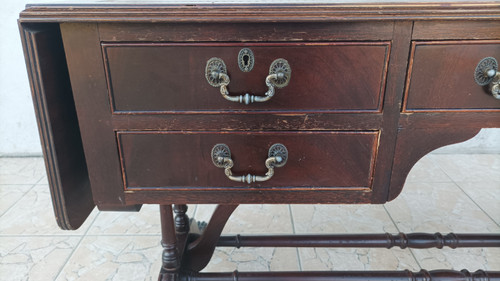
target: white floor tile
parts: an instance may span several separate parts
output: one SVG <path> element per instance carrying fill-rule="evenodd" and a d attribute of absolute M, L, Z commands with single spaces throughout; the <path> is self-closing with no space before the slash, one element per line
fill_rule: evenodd
<path fill-rule="evenodd" d="M 54 280 L 61 269 L 82 237 L 69 236 L 33 237 L 0 237 L 0 279 L 4 281 L 25 280 Z"/>

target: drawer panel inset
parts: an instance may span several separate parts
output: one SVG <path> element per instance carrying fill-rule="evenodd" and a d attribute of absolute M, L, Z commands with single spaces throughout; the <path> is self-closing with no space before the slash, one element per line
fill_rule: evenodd
<path fill-rule="evenodd" d="M 317 132 L 306 131 L 298 132 L 180 132 L 158 131 L 119 131 L 117 135 L 125 189 L 228 189 L 257 188 L 324 189 L 333 188 L 361 190 L 371 188 L 379 136 L 379 131 L 365 131 L 361 132 L 339 131 Z M 274 169 L 274 174 L 268 181 L 249 183 L 232 181 L 224 174 L 224 168 L 216 167 L 212 160 L 212 148 L 218 144 L 225 144 L 230 150 L 234 165 L 231 170 L 234 176 L 244 176 L 248 174 L 264 176 L 268 170 L 265 165 L 270 147 L 277 143 L 284 145 L 289 153 L 285 165 Z"/>
<path fill-rule="evenodd" d="M 103 43 L 102 47 L 112 111 L 116 113 L 146 113 L 219 112 L 272 110 L 279 111 L 364 111 L 377 112 L 381 110 L 390 46 L 389 42 L 353 43 L 325 43 L 184 43 Z M 207 62 L 212 58 L 219 58 L 225 63 L 230 81 L 227 88 L 231 95 L 238 96 L 247 94 L 262 97 L 268 90 L 265 79 L 270 73 L 270 67 L 274 61 L 281 58 L 287 61 L 291 69 L 291 77 L 286 87 L 276 89 L 274 96 L 269 101 L 247 104 L 228 101 L 222 97 L 219 87 L 214 87 L 208 83 L 205 73 Z M 245 48 L 250 49 L 253 54 L 252 69 L 243 71 L 238 59 L 239 52 Z"/>
<path fill-rule="evenodd" d="M 406 90 L 404 111 L 454 111 L 458 110 L 469 111 L 479 111 L 483 110 L 494 111 L 500 111 L 500 100 L 494 98 L 489 91 L 487 86 L 479 86 L 475 80 L 475 71 L 479 62 L 486 57 L 495 57 L 500 61 L 500 41 L 444 41 L 440 42 L 413 42 L 412 55 Z"/>

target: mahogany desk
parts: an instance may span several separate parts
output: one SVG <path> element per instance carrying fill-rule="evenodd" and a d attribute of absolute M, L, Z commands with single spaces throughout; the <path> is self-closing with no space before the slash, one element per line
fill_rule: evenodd
<path fill-rule="evenodd" d="M 472 138 L 481 128 L 500 127 L 500 73 L 497 68 L 500 57 L 500 3 L 498 3 L 392 4 L 152 5 L 29 5 L 20 15 L 20 26 L 56 218 L 61 229 L 77 229 L 96 205 L 101 210 L 139 211 L 141 204 L 160 204 L 162 223 L 163 264 L 159 280 L 333 280 L 500 280 L 500 272 L 437 271 L 319 272 L 198 273 L 208 262 L 216 246 L 365 247 L 488 247 L 500 245 L 500 236 L 483 234 L 383 234 L 361 235 L 220 237 L 224 224 L 238 204 L 329 203 L 384 203 L 397 197 L 411 168 L 418 159 L 436 148 Z M 189 223 L 186 204 L 214 203 L 219 205 L 208 225 Z"/>

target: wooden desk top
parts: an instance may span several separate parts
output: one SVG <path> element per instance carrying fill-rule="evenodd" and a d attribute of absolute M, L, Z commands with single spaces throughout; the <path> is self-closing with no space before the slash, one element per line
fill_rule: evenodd
<path fill-rule="evenodd" d="M 438 20 L 477 19 L 484 20 L 497 19 L 500 15 L 500 1 L 481 2 L 477 1 L 402 1 L 398 3 L 390 0 L 374 1 L 328 1 L 313 3 L 305 1 L 249 1 L 243 5 L 236 1 L 220 1 L 215 4 L 210 1 L 147 1 L 138 3 L 134 1 L 92 1 L 73 3 L 65 1 L 52 4 L 29 4 L 20 15 L 20 22 L 159 22 L 322 22 L 345 21 L 410 20 Z"/>

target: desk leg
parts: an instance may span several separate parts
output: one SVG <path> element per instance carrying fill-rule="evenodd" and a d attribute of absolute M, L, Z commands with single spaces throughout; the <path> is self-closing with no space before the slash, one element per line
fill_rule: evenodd
<path fill-rule="evenodd" d="M 159 281 L 173 281 L 178 280 L 178 276 L 180 265 L 180 258 L 178 250 L 177 240 L 173 215 L 172 205 L 160 205 L 160 215 L 161 223 L 162 239 L 161 243 L 163 247 L 162 262 L 162 267 L 160 272 Z"/>
<path fill-rule="evenodd" d="M 184 234 L 189 232 L 189 219 L 186 213 L 188 209 L 187 205 L 174 205 L 175 219 L 175 229 L 177 234 Z"/>

